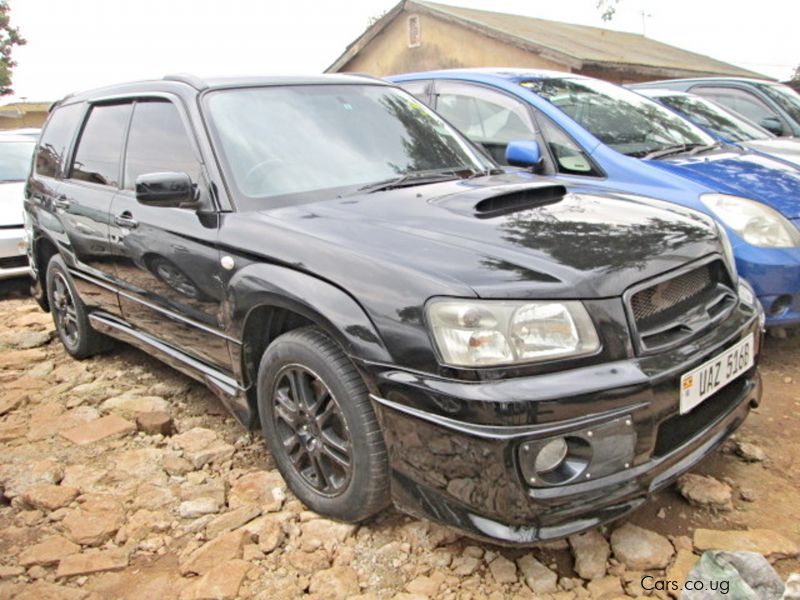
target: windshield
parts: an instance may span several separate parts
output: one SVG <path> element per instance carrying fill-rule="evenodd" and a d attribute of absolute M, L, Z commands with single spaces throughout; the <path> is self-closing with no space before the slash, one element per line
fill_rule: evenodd
<path fill-rule="evenodd" d="M 783 109 L 796 123 L 800 124 L 800 95 L 796 92 L 787 86 L 779 84 L 759 84 L 757 86 Z"/>
<path fill-rule="evenodd" d="M 465 176 L 494 167 L 451 128 L 413 96 L 395 88 L 379 85 L 336 85 L 322 84 L 230 89 L 210 92 L 205 106 L 229 178 L 243 198 L 253 200 L 279 199 L 281 204 L 355 192 L 367 185 L 405 176 L 448 173 Z"/>
<path fill-rule="evenodd" d="M 658 104 L 631 91 L 606 82 L 589 79 L 542 79 L 521 82 L 522 85 L 553 104 L 604 143 L 617 151 L 630 156 L 641 157 L 660 150 L 684 146 L 693 147 L 713 144 L 712 138 L 684 119 Z"/>
<path fill-rule="evenodd" d="M 35 140 L 28 142 L 0 142 L 0 182 L 22 181 L 26 179 L 31 166 L 33 152 L 35 145 Z"/>
<path fill-rule="evenodd" d="M 730 112 L 708 100 L 698 96 L 682 95 L 665 95 L 656 97 L 657 100 L 679 112 L 697 125 L 708 129 L 729 141 L 740 142 L 774 137 L 769 132 Z"/>

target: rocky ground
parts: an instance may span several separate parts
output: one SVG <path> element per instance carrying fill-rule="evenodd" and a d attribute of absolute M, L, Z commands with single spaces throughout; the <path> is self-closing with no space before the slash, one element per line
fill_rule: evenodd
<path fill-rule="evenodd" d="M 753 549 L 767 556 L 784 579 L 800 569 L 797 558 L 800 539 L 800 438 L 796 435 L 800 421 L 800 337 L 768 340 L 764 359 L 765 399 L 735 438 L 677 486 L 663 492 L 624 523 L 530 551 L 511 550 L 475 542 L 437 526 L 388 511 L 371 523 L 357 527 L 332 522 L 306 510 L 286 489 L 259 437 L 244 432 L 206 389 L 138 351 L 122 346 L 106 355 L 82 362 L 71 360 L 53 338 L 51 319 L 31 301 L 23 298 L 0 301 L 0 599 L 157 599 L 254 598 L 264 600 L 301 597 L 330 598 L 571 598 L 668 595 L 642 589 L 642 575 L 681 580 L 705 548 Z"/>

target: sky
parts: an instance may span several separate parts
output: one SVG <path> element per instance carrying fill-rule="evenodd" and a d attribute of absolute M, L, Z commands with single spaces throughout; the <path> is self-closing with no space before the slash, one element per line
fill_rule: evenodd
<path fill-rule="evenodd" d="M 187 72 L 199 75 L 306 74 L 322 72 L 368 25 L 370 20 L 394 6 L 394 0 L 346 0 L 342 2 L 294 0 L 9 0 L 12 24 L 19 27 L 28 44 L 13 51 L 18 65 L 13 74 L 14 99 L 52 101 L 74 91 L 130 80 L 162 77 L 166 73 Z M 800 0 L 620 0 L 614 21 L 603 23 L 595 0 L 438 0 L 443 3 L 642 33 L 652 38 L 784 80 L 800 65 Z"/>

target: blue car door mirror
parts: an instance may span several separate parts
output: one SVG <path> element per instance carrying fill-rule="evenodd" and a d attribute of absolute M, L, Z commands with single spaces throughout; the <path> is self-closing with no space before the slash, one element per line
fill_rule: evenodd
<path fill-rule="evenodd" d="M 531 140 L 523 140 L 521 141 L 512 141 L 507 145 L 505 155 L 506 161 L 509 165 L 528 168 L 538 166 L 542 160 L 542 156 L 540 147 L 537 141 Z"/>

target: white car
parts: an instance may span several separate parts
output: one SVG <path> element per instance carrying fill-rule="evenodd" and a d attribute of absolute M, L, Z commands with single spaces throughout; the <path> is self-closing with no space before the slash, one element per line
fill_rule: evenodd
<path fill-rule="evenodd" d="M 29 267 L 24 240 L 23 213 L 23 200 L 25 181 L 30 170 L 33 153 L 36 145 L 36 138 L 28 134 L 20 135 L 13 131 L 0 133 L 0 280 L 29 275 Z"/>

